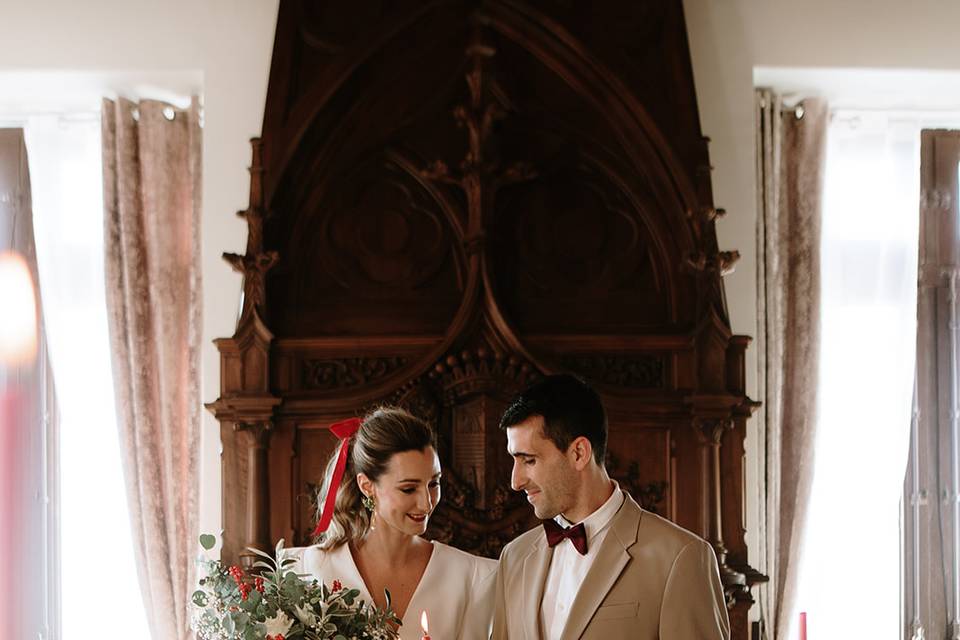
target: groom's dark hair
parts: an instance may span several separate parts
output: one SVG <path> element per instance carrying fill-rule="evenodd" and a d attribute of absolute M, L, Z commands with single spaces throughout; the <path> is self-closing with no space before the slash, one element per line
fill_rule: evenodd
<path fill-rule="evenodd" d="M 566 452 L 573 440 L 582 436 L 590 440 L 595 461 L 604 467 L 608 427 L 606 412 L 596 391 L 580 378 L 567 374 L 548 376 L 534 384 L 516 396 L 505 411 L 500 421 L 500 428 L 504 430 L 517 425 L 534 416 L 542 416 L 544 436 L 555 444 L 561 452 Z"/>

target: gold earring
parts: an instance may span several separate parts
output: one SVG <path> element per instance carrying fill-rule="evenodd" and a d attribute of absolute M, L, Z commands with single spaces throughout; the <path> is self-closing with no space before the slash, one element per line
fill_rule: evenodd
<path fill-rule="evenodd" d="M 361 499 L 362 504 L 369 514 L 369 531 L 375 531 L 375 520 L 376 516 L 375 511 L 376 503 L 372 496 L 364 494 Z"/>
<path fill-rule="evenodd" d="M 363 494 L 361 500 L 362 504 L 367 511 L 371 513 L 375 510 L 375 503 L 373 498 L 369 495 Z"/>

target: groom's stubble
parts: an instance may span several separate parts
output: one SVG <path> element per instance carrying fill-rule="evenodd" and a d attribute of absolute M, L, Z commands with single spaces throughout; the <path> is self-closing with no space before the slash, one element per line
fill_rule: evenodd
<path fill-rule="evenodd" d="M 526 420 L 507 429 L 508 449 L 514 460 L 511 482 L 513 490 L 525 492 L 537 518 L 543 520 L 553 518 L 574 508 L 578 493 L 579 475 L 569 459 L 567 453 L 560 450 L 553 441 L 544 436 L 543 429 L 543 417 L 532 416 Z"/>

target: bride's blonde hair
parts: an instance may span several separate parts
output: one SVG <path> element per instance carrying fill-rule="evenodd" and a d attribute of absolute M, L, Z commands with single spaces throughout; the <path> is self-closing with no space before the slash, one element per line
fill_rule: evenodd
<path fill-rule="evenodd" d="M 375 483 L 385 471 L 392 456 L 405 451 L 421 451 L 435 444 L 433 431 L 427 423 L 401 408 L 385 406 L 375 410 L 364 418 L 360 428 L 351 438 L 345 473 L 337 492 L 332 520 L 328 529 L 317 537 L 316 542 L 322 549 L 333 549 L 345 543 L 361 539 L 370 528 L 370 515 L 362 503 L 362 495 L 356 480 L 358 474 L 362 473 Z M 323 482 L 318 494 L 318 518 L 329 487 L 339 451 L 335 449 L 325 467 Z"/>

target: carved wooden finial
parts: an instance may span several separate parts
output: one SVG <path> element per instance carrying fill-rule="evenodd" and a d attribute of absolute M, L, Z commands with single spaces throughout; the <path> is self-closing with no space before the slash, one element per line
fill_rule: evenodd
<path fill-rule="evenodd" d="M 252 150 L 252 160 L 249 172 L 251 177 L 248 209 L 236 212 L 238 216 L 247 220 L 248 228 L 246 254 L 223 253 L 223 258 L 238 272 L 244 276 L 244 296 L 240 324 L 245 323 L 253 310 L 257 310 L 261 318 L 265 317 L 265 282 L 266 274 L 276 263 L 279 257 L 276 251 L 264 251 L 263 240 L 263 225 L 265 216 L 263 187 L 262 142 L 259 138 L 252 138 L 251 142 Z"/>
<path fill-rule="evenodd" d="M 720 277 L 728 275 L 734 271 L 736 262 L 740 260 L 740 254 L 738 250 L 731 251 L 722 251 L 711 254 L 703 252 L 695 252 L 688 255 L 685 261 L 687 267 L 697 272 L 704 273 L 719 273 Z"/>
<path fill-rule="evenodd" d="M 723 217 L 728 213 L 724 208 L 709 206 L 705 206 L 700 208 L 698 212 L 693 209 L 687 209 L 686 214 L 688 218 L 692 218 L 699 213 L 700 218 L 705 221 L 708 222 L 714 221 Z"/>

